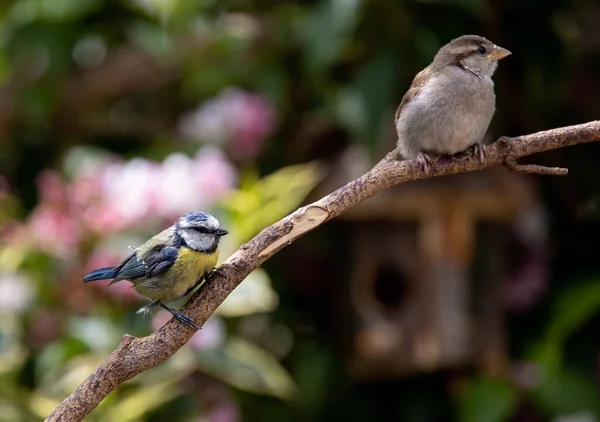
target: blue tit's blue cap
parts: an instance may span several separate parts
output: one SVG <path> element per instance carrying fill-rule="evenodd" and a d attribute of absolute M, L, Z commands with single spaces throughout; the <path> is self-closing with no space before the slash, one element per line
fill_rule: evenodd
<path fill-rule="evenodd" d="M 206 227 L 209 229 L 216 230 L 220 227 L 220 223 L 216 218 L 209 214 L 204 212 L 190 212 L 181 217 L 177 222 L 178 226 L 185 229 L 185 228 L 201 226 Z"/>
<path fill-rule="evenodd" d="M 213 217 L 209 214 L 205 212 L 190 212 L 181 217 L 181 218 L 192 223 L 201 223 L 209 221 Z"/>

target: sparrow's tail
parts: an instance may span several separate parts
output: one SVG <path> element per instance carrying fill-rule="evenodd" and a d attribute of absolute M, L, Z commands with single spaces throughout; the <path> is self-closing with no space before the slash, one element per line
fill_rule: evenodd
<path fill-rule="evenodd" d="M 115 278 L 118 273 L 118 266 L 111 266 L 110 267 L 106 267 L 95 270 L 87 274 L 82 277 L 82 283 L 86 283 L 98 280 L 111 279 Z"/>

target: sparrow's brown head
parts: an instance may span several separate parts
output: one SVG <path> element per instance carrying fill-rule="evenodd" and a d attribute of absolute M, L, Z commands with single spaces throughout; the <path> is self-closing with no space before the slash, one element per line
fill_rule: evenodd
<path fill-rule="evenodd" d="M 481 77 L 491 77 L 496 69 L 498 60 L 510 55 L 510 51 L 495 44 L 483 37 L 475 35 L 465 35 L 451 41 L 442 47 L 436 55 L 434 59 L 434 65 L 441 66 L 456 65 Z"/>

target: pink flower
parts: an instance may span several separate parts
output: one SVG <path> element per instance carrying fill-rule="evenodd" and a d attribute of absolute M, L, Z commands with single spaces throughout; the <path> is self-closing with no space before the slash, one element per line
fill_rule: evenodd
<path fill-rule="evenodd" d="M 168 311 L 161 309 L 159 311 L 154 314 L 152 318 L 151 325 L 152 329 L 156 332 L 172 318 L 172 316 Z"/>
<path fill-rule="evenodd" d="M 200 175 L 196 174 L 193 160 L 189 157 L 182 154 L 176 153 L 167 157 L 160 168 L 158 180 L 157 179 L 153 194 L 154 209 L 162 216 L 169 219 L 174 219 L 186 212 L 196 209 L 201 209 L 206 208 L 209 204 L 205 199 L 204 192 L 197 189 L 196 182 Z"/>
<path fill-rule="evenodd" d="M 248 160 L 255 158 L 259 153 L 267 137 L 272 134 L 276 126 L 276 113 L 269 101 L 259 94 L 248 92 L 238 88 L 229 88 L 222 91 L 217 97 L 205 102 L 195 110 L 182 116 L 179 125 L 179 131 L 184 138 L 217 144 L 228 144 L 232 154 L 238 158 Z"/>
<path fill-rule="evenodd" d="M 240 412 L 236 404 L 231 401 L 222 401 L 211 407 L 204 415 L 203 420 L 209 422 L 236 422 L 242 419 L 240 417 Z"/>
<path fill-rule="evenodd" d="M 224 323 L 218 316 L 211 316 L 202 327 L 202 329 L 197 331 L 190 339 L 188 343 L 195 349 L 206 349 L 218 347 L 224 342 L 226 334 Z M 151 324 L 153 330 L 157 331 L 173 317 L 168 311 L 161 309 L 153 316 Z"/>
<path fill-rule="evenodd" d="M 247 94 L 239 97 L 237 102 L 233 102 L 232 113 L 236 117 L 233 142 L 231 146 L 232 153 L 237 157 L 245 159 L 253 159 L 258 155 L 266 139 L 274 131 L 276 120 L 275 112 L 267 100 L 256 94 Z"/>
<path fill-rule="evenodd" d="M 57 172 L 50 170 L 46 170 L 39 174 L 36 181 L 41 203 L 52 204 L 52 205 L 61 207 L 65 205 L 67 200 L 67 186 L 65 182 Z"/>
<path fill-rule="evenodd" d="M 212 316 L 206 321 L 201 330 L 198 331 L 190 338 L 189 343 L 194 349 L 211 349 L 222 345 L 225 340 L 226 334 L 225 326 L 221 318 L 217 316 Z"/>
<path fill-rule="evenodd" d="M 237 181 L 237 172 L 221 151 L 213 147 L 206 147 L 199 150 L 195 158 L 191 158 L 183 154 L 175 153 L 169 156 L 161 163 L 140 159 L 136 159 L 123 163 L 112 163 L 100 171 L 99 199 L 95 205 L 83 209 L 82 214 L 87 224 L 95 231 L 103 234 L 120 231 L 126 228 L 139 225 L 153 219 L 172 221 L 181 215 L 190 211 L 210 208 L 214 202 L 234 187 Z"/>
<path fill-rule="evenodd" d="M 53 207 L 49 204 L 42 204 L 33 211 L 28 218 L 28 227 L 35 246 L 49 253 L 63 258 L 67 258 L 74 255 L 82 234 L 80 226 L 77 220 L 67 212 L 58 208 Z"/>
<path fill-rule="evenodd" d="M 154 211 L 151 206 L 156 182 L 159 176 L 160 164 L 147 160 L 137 158 L 125 163 L 114 163 L 104 168 L 100 173 L 101 187 L 101 203 L 97 215 L 98 231 L 119 231 L 127 227 L 138 225 L 145 218 Z"/>
<path fill-rule="evenodd" d="M 191 210 L 197 210 L 208 209 L 220 198 L 232 189 L 237 181 L 237 171 L 226 159 L 223 153 L 215 147 L 203 147 L 193 159 L 182 154 L 173 154 L 166 158 L 161 167 L 158 179 L 155 184 L 153 195 L 154 204 L 153 208 L 157 214 L 165 219 L 172 220 Z"/>
<path fill-rule="evenodd" d="M 51 254 L 64 258 L 71 256 L 76 252 L 81 242 L 91 235 L 103 237 L 133 228 L 172 222 L 184 213 L 195 210 L 207 210 L 237 184 L 237 171 L 217 147 L 204 147 L 193 157 L 178 153 L 168 156 L 162 163 L 139 158 L 127 161 L 112 158 L 94 161 L 93 165 L 80 166 L 73 171 L 74 175 L 72 181 L 65 181 L 57 172 L 47 171 L 40 174 L 38 180 L 40 203 L 32 212 L 27 220 L 28 237 L 33 239 L 35 245 Z"/>
<path fill-rule="evenodd" d="M 196 185 L 197 192 L 202 194 L 208 203 L 213 203 L 221 198 L 228 193 L 236 186 L 238 177 L 237 171 L 226 158 L 224 153 L 218 148 L 208 146 L 199 150 L 194 158 L 194 166 L 193 170 L 195 175 Z"/>
<path fill-rule="evenodd" d="M 221 97 L 206 101 L 199 107 L 183 115 L 180 119 L 178 126 L 179 133 L 185 138 L 192 140 L 205 142 L 219 145 L 223 145 L 227 143 L 231 136 L 231 117 L 224 108 L 224 104 Z"/>
<path fill-rule="evenodd" d="M 523 312 L 527 310 L 537 303 L 543 296 L 547 289 L 548 269 L 544 260 L 537 256 L 530 256 L 526 262 L 512 274 L 510 278 L 506 280 L 504 287 L 504 300 L 507 308 L 514 312 Z"/>

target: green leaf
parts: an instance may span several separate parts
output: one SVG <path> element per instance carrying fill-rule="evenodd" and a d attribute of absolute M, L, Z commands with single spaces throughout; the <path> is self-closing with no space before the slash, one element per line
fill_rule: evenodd
<path fill-rule="evenodd" d="M 184 25 L 186 21 L 193 19 L 199 15 L 202 10 L 212 4 L 215 0 L 127 0 L 129 6 L 151 17 L 159 19 L 163 23 Z"/>
<path fill-rule="evenodd" d="M 530 355 L 532 359 L 543 364 L 546 370 L 557 370 L 562 360 L 562 348 L 565 341 L 578 329 L 600 311 L 600 282 L 593 281 L 571 287 L 560 295 L 555 304 L 552 313 L 553 317 L 549 323 L 546 333 L 541 341 L 533 347 Z"/>
<path fill-rule="evenodd" d="M 54 368 L 48 372 L 41 374 L 41 378 L 38 387 L 37 392 L 43 395 L 54 398 L 64 398 L 78 387 L 80 383 L 84 380 L 95 370 L 105 357 L 105 353 L 99 354 L 95 354 L 90 353 L 76 356 L 68 360 L 66 364 L 58 368 Z"/>
<path fill-rule="evenodd" d="M 262 268 L 258 268 L 249 274 L 247 278 L 234 290 L 216 310 L 216 314 L 226 317 L 238 317 L 256 313 L 271 312 L 276 309 L 279 303 L 279 298 L 277 292 L 272 288 L 271 281 L 268 275 Z"/>
<path fill-rule="evenodd" d="M 479 378 L 471 381 L 462 395 L 460 402 L 460 422 L 500 422 L 508 420 L 516 405 L 517 401 L 517 393 L 514 387 L 504 381 L 487 378 Z"/>
<path fill-rule="evenodd" d="M 208 374 L 238 389 L 254 393 L 272 396 L 285 400 L 291 400 L 297 396 L 297 387 L 288 373 L 274 356 L 264 349 L 254 344 L 238 338 L 230 337 L 223 347 L 212 349 L 202 349 L 198 351 L 198 361 L 202 370 Z"/>
<path fill-rule="evenodd" d="M 131 38 L 139 45 L 158 59 L 172 59 L 174 54 L 175 48 L 172 43 L 168 33 L 161 27 L 145 21 L 139 21 L 132 24 L 129 30 Z"/>
<path fill-rule="evenodd" d="M 72 337 L 80 341 L 91 349 L 101 351 L 110 351 L 118 343 L 122 333 L 118 326 L 111 321 L 104 318 L 96 318 L 88 317 L 86 318 L 74 318 L 69 321 L 68 330 Z"/>
<path fill-rule="evenodd" d="M 19 23 L 25 24 L 31 21 L 36 20 L 52 21 L 57 22 L 72 21 L 83 18 L 98 9 L 101 5 L 101 0 L 20 0 L 15 2 L 8 13 L 9 19 Z"/>
<path fill-rule="evenodd" d="M 177 384 L 181 380 L 177 379 L 168 379 L 162 383 L 151 385 L 147 385 L 140 389 L 138 389 L 126 396 L 121 398 L 109 408 L 105 412 L 101 420 L 106 421 L 133 422 L 141 419 L 146 414 L 173 399 L 181 393 L 180 389 Z"/>
<path fill-rule="evenodd" d="M 550 322 L 546 338 L 549 341 L 562 342 L 576 330 L 592 318 L 596 314 L 600 311 L 600 281 L 595 281 L 575 286 L 574 286 L 560 295 L 553 312 L 554 317 Z"/>
<path fill-rule="evenodd" d="M 382 126 L 382 118 L 386 116 L 386 111 L 392 102 L 397 69 L 394 52 L 387 51 L 380 54 L 370 61 L 364 64 L 358 71 L 350 89 L 345 92 L 338 100 L 338 112 L 343 122 L 353 133 L 359 139 L 372 150 L 377 146 Z"/>
<path fill-rule="evenodd" d="M 241 188 L 235 191 L 224 200 L 221 205 L 231 213 L 230 232 L 235 235 L 238 241 L 245 242 L 261 230 L 284 216 L 298 206 L 306 196 L 322 178 L 321 168 L 315 162 L 285 167 L 257 181 L 250 175 L 251 182 L 242 180 Z"/>
<path fill-rule="evenodd" d="M 552 415 L 577 412 L 584 410 L 592 410 L 600 415 L 600 403 L 598 396 L 597 389 L 588 377 L 561 367 L 564 343 L 571 335 L 600 311 L 600 282 L 593 281 L 574 286 L 565 291 L 558 297 L 552 312 L 553 317 L 549 323 L 547 331 L 542 340 L 533 347 L 530 353 L 531 359 L 539 363 L 541 370 L 541 381 L 539 387 L 533 391 L 533 396 L 538 405 Z"/>
<path fill-rule="evenodd" d="M 20 341 L 24 336 L 23 332 L 22 321 L 19 314 L 10 312 L 4 312 L 0 311 L 0 320 L 2 323 L 0 326 L 0 377 L 6 374 L 12 374 L 19 370 L 30 355 L 24 344 Z"/>
<path fill-rule="evenodd" d="M 314 11 L 308 15 L 302 27 L 302 39 L 304 43 L 305 55 L 310 70 L 319 71 L 330 67 L 339 55 L 355 24 L 361 0 L 324 0 Z"/>
<path fill-rule="evenodd" d="M 598 397 L 598 391 L 594 383 L 582 375 L 569 370 L 559 369 L 544 373 L 543 379 L 539 387 L 532 394 L 534 400 L 540 407 L 553 416 L 568 413 L 575 413 L 585 410 L 594 412 L 600 416 L 600 401 Z"/>
<path fill-rule="evenodd" d="M 9 79 L 11 71 L 10 63 L 8 61 L 4 53 L 5 52 L 0 51 L 0 83 L 3 84 Z"/>
<path fill-rule="evenodd" d="M 79 340 L 75 339 L 67 338 L 61 341 L 55 342 L 47 346 L 40 354 L 36 361 L 36 365 L 35 369 L 36 375 L 39 378 L 51 372 L 55 372 L 70 359 L 75 356 L 80 355 L 89 350 L 85 344 Z"/>
<path fill-rule="evenodd" d="M 302 397 L 303 405 L 311 408 L 317 410 L 328 397 L 327 392 L 333 388 L 335 378 L 332 373 L 332 369 L 337 367 L 336 357 L 331 353 L 314 343 L 303 343 L 299 344 L 300 352 L 296 354 L 293 362 L 292 373 L 298 385 Z"/>

